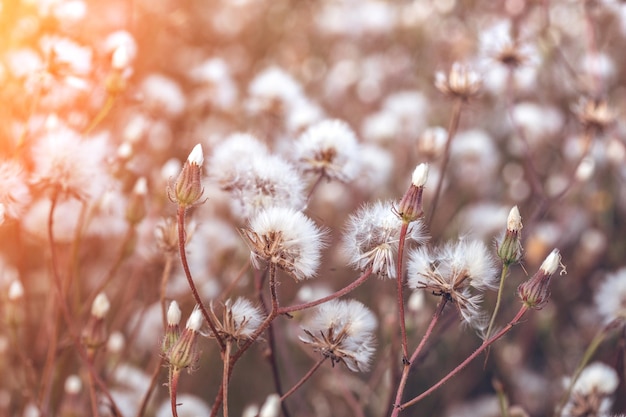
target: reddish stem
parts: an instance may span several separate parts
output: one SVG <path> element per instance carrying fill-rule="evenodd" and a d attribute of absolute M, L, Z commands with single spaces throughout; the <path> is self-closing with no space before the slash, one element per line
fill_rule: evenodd
<path fill-rule="evenodd" d="M 520 309 L 516 315 L 507 325 L 491 338 L 483 342 L 483 344 L 478 347 L 474 353 L 473 353 L 438 382 L 426 391 L 413 399 L 397 406 L 398 413 L 394 412 L 395 417 L 399 412 L 410 406 L 415 404 L 436 390 L 466 367 L 473 360 L 492 344 L 511 330 L 514 325 L 516 325 L 529 308 L 524 304 Z"/>
<path fill-rule="evenodd" d="M 220 347 L 222 353 L 225 349 L 225 345 L 212 319 L 202 301 L 195 285 L 187 262 L 185 246 L 186 239 L 185 226 L 185 208 L 180 206 L 179 207 L 177 212 L 178 226 L 179 251 L 182 265 L 189 285 L 196 303 L 201 311 L 204 318 L 207 322 L 212 332 Z"/>
<path fill-rule="evenodd" d="M 409 223 L 403 221 L 401 228 L 399 240 L 396 278 L 397 284 L 397 300 L 401 333 L 401 340 L 403 356 L 403 362 L 406 368 L 408 360 L 408 346 L 405 321 L 404 299 L 403 295 L 404 279 L 402 266 L 404 246 Z"/>

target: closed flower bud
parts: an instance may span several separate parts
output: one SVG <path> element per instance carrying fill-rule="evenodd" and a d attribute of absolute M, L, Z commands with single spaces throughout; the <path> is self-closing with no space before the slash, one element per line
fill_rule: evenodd
<path fill-rule="evenodd" d="M 409 223 L 417 220 L 423 216 L 422 197 L 424 188 L 428 175 L 428 164 L 424 163 L 420 163 L 415 169 L 412 176 L 412 182 L 402 199 L 396 212 L 405 223 Z"/>
<path fill-rule="evenodd" d="M 501 242 L 498 243 L 497 252 L 498 256 L 506 266 L 520 261 L 522 255 L 521 236 L 522 223 L 520 214 L 516 205 L 510 212 L 507 221 L 507 228 L 504 237 Z"/>
<path fill-rule="evenodd" d="M 104 318 L 107 314 L 110 308 L 110 302 L 104 293 L 99 293 L 94 300 L 92 304 L 91 313 L 90 317 L 82 332 L 82 339 L 83 345 L 87 348 L 89 356 L 93 358 L 95 351 L 103 345 L 107 340 L 108 336 L 106 327 L 104 322 Z"/>
<path fill-rule="evenodd" d="M 556 272 L 560 265 L 562 269 L 561 274 L 565 273 L 565 269 L 561 262 L 561 257 L 558 249 L 554 249 L 543 262 L 539 270 L 535 275 L 525 282 L 519 285 L 518 290 L 518 294 L 526 306 L 533 309 L 541 309 L 548 301 L 550 294 L 549 288 L 552 275 Z"/>
<path fill-rule="evenodd" d="M 164 355 L 167 355 L 170 350 L 176 343 L 180 337 L 180 328 L 179 324 L 181 319 L 181 311 L 176 301 L 172 301 L 169 306 L 167 313 L 167 325 L 161 347 L 161 350 Z"/>
<path fill-rule="evenodd" d="M 193 149 L 183 167 L 175 183 L 173 188 L 168 186 L 167 192 L 170 200 L 182 207 L 189 207 L 197 203 L 200 199 L 204 191 L 201 181 L 201 175 L 203 160 L 202 147 L 198 143 Z"/>
<path fill-rule="evenodd" d="M 186 327 L 183 331 L 180 337 L 167 353 L 166 359 L 175 372 L 185 368 L 193 368 L 193 365 L 197 362 L 199 355 L 197 347 L 197 339 L 203 318 L 201 312 L 197 306 L 190 316 L 187 322 Z"/>

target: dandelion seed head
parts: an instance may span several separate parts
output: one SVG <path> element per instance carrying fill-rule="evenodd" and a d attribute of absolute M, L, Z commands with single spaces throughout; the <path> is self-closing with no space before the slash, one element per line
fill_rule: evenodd
<path fill-rule="evenodd" d="M 294 277 L 298 281 L 313 277 L 318 269 L 321 257 L 321 249 L 325 244 L 325 233 L 311 220 L 302 213 L 291 208 L 279 207 L 269 207 L 258 212 L 250 221 L 249 225 L 242 233 L 251 249 L 251 261 L 259 269 L 261 261 L 273 263 Z"/>
<path fill-rule="evenodd" d="M 359 149 L 356 136 L 352 130 L 345 122 L 338 120 L 324 120 L 309 127 L 300 137 L 295 145 L 295 158 L 300 168 L 303 172 L 322 176 L 343 182 L 351 182 L 359 171 Z"/>
<path fill-rule="evenodd" d="M 263 321 L 263 316 L 259 307 L 253 305 L 252 302 L 245 298 L 239 297 L 235 301 L 227 300 L 223 307 L 222 319 L 220 320 L 215 313 L 211 304 L 210 312 L 213 317 L 213 321 L 216 325 L 218 332 L 222 338 L 237 341 L 242 341 L 250 338 L 259 327 Z"/>
<path fill-rule="evenodd" d="M 351 370 L 355 372 L 368 370 L 370 362 L 375 351 L 375 343 L 374 332 L 377 326 L 377 319 L 369 309 L 361 303 L 355 300 L 334 300 L 319 306 L 315 315 L 304 327 L 306 336 L 301 336 L 300 340 L 306 344 L 313 346 L 314 350 L 331 359 L 332 363 L 343 362 Z"/>
<path fill-rule="evenodd" d="M 396 279 L 396 263 L 402 220 L 394 213 L 392 204 L 389 200 L 385 202 L 380 201 L 361 207 L 354 215 L 350 216 L 344 237 L 344 251 L 348 257 L 350 265 L 359 270 L 363 271 L 371 267 L 373 273 L 383 277 Z M 424 225 L 421 221 L 411 223 L 407 232 L 406 240 L 421 244 L 427 241 Z"/>

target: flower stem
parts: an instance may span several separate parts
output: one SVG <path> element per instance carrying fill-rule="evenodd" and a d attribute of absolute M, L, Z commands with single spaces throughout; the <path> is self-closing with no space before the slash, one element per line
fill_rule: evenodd
<path fill-rule="evenodd" d="M 340 297 L 349 293 L 358 287 L 365 282 L 370 275 L 372 270 L 370 267 L 363 272 L 361 276 L 350 284 L 332 294 L 314 301 L 309 302 L 292 306 L 284 307 L 278 309 L 278 314 L 280 315 L 302 310 L 317 306 L 326 302 Z"/>
<path fill-rule="evenodd" d="M 509 264 L 504 262 L 501 274 L 499 288 L 497 295 L 496 303 L 490 320 L 489 325 L 484 338 L 486 341 L 492 333 L 494 323 L 500 307 L 504 285 L 505 280 L 508 274 Z M 489 349 L 487 349 L 485 360 L 485 366 L 489 356 Z"/>
<path fill-rule="evenodd" d="M 169 374 L 169 383 L 170 401 L 172 413 L 172 417 L 178 417 L 176 400 L 177 396 L 177 390 L 178 382 L 180 374 L 180 369 L 170 369 Z"/>
<path fill-rule="evenodd" d="M 181 262 L 189 285 L 195 301 L 199 308 L 205 320 L 206 320 L 220 347 L 220 351 L 224 353 L 225 345 L 213 321 L 201 299 L 192 277 L 187 260 L 186 256 L 185 241 L 186 243 L 185 222 L 185 207 L 178 206 L 178 212 L 177 210 L 179 250 Z"/>
<path fill-rule="evenodd" d="M 281 397 L 281 403 L 292 394 L 304 384 L 315 372 L 325 361 L 328 358 L 324 356 L 318 360 L 308 372 L 288 391 Z"/>
<path fill-rule="evenodd" d="M 86 136 L 94 130 L 104 119 L 109 113 L 112 108 L 115 101 L 115 95 L 108 94 L 105 102 L 100 110 L 83 133 Z"/>
<path fill-rule="evenodd" d="M 440 173 L 432 201 L 430 217 L 427 223 L 428 227 L 432 225 L 436 211 L 447 167 L 449 162 L 451 145 L 453 139 L 457 131 L 460 119 L 463 101 L 461 99 L 457 99 L 454 103 L 451 117 L 448 129 L 448 133 L 441 166 Z"/>
<path fill-rule="evenodd" d="M 72 315 L 66 302 L 63 291 L 61 279 L 58 272 L 58 261 L 55 248 L 54 229 L 54 212 L 58 201 L 58 196 L 56 192 L 52 197 L 48 220 L 48 236 L 51 253 L 51 267 L 54 285 L 58 300 L 58 304 L 71 338 L 76 350 L 94 382 L 100 389 L 110 402 L 109 405 L 113 411 L 114 415 L 122 415 L 106 385 L 98 375 L 92 363 L 82 345 L 72 319 Z"/>
<path fill-rule="evenodd" d="M 447 298 L 442 297 L 427 329 L 419 344 L 413 353 L 409 361 L 405 362 L 400 382 L 398 387 L 394 404 L 401 404 L 403 394 L 408 378 L 411 365 L 415 362 L 430 336 L 434 328 L 440 317 L 447 302 Z M 395 407 L 392 413 L 392 417 L 397 417 L 402 409 Z"/>
<path fill-rule="evenodd" d="M 223 354 L 223 374 L 222 378 L 223 412 L 223 417 L 229 417 L 228 402 L 228 388 L 230 375 L 230 371 L 229 367 L 230 363 L 231 347 L 230 341 L 226 341 L 226 346 L 225 350 Z"/>
<path fill-rule="evenodd" d="M 401 334 L 401 340 L 403 356 L 403 362 L 406 366 L 409 360 L 408 355 L 408 346 L 405 320 L 404 299 L 403 295 L 404 279 L 402 264 L 403 259 L 404 245 L 406 238 L 407 229 L 409 224 L 407 222 L 403 222 L 401 228 L 399 239 L 396 277 L 397 287 L 397 301 Z"/>
<path fill-rule="evenodd" d="M 460 364 L 430 388 L 418 396 L 409 401 L 397 406 L 398 412 L 403 410 L 417 403 L 439 388 L 450 379 L 456 375 L 493 343 L 498 340 L 511 330 L 513 326 L 517 324 L 528 310 L 527 306 L 523 305 L 513 319 L 502 329 L 491 338 L 485 341 L 467 358 Z M 394 416 L 397 415 L 394 411 Z"/>
<path fill-rule="evenodd" d="M 555 410 L 554 417 L 560 417 L 562 411 L 571 395 L 574 385 L 585 367 L 588 363 L 608 334 L 606 326 L 596 334 L 587 348 L 580 361 L 568 385 Z"/>

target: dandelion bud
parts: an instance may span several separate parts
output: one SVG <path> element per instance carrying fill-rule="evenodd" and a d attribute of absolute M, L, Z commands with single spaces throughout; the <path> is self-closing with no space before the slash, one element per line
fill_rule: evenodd
<path fill-rule="evenodd" d="M 523 226 L 518 208 L 515 205 L 510 212 L 507 221 L 507 229 L 501 243 L 498 244 L 497 252 L 498 256 L 503 262 L 506 265 L 510 265 L 517 262 L 521 259 L 522 252 L 521 239 L 521 230 Z"/>
<path fill-rule="evenodd" d="M 558 249 L 554 249 L 543 262 L 539 270 L 535 275 L 525 282 L 519 285 L 518 290 L 518 294 L 527 307 L 535 309 L 541 309 L 548 301 L 550 294 L 549 286 L 552 276 L 561 265 L 562 270 L 561 274 L 565 273 L 565 269 L 561 262 L 561 257 Z"/>
<path fill-rule="evenodd" d="M 110 302 L 104 293 L 99 293 L 93 301 L 91 311 L 91 315 L 86 325 L 83 329 L 82 336 L 82 342 L 87 349 L 90 357 L 93 358 L 95 351 L 105 343 L 107 339 L 107 332 L 104 321 L 104 318 L 107 314 L 110 308 Z"/>
<path fill-rule="evenodd" d="M 586 128 L 601 131 L 613 124 L 615 122 L 616 116 L 614 111 L 605 100 L 598 100 L 582 98 L 574 108 L 575 113 L 582 125 Z"/>
<path fill-rule="evenodd" d="M 197 144 L 193 149 L 183 167 L 175 183 L 174 187 L 168 187 L 168 195 L 171 201 L 182 207 L 188 207 L 197 203 L 201 197 L 204 191 L 201 182 L 201 173 L 202 165 L 204 160 L 201 145 Z"/>
<path fill-rule="evenodd" d="M 203 319 L 202 314 L 198 307 L 196 307 L 188 319 L 185 330 L 182 333 L 180 337 L 167 353 L 166 357 L 171 367 L 176 371 L 193 366 L 197 360 L 199 355 L 197 348 L 197 338 Z"/>
<path fill-rule="evenodd" d="M 442 72 L 437 72 L 435 78 L 435 87 L 448 96 L 459 98 L 466 101 L 478 94 L 482 85 L 482 80 L 479 74 L 469 68 L 468 66 L 455 62 L 452 67 L 448 75 Z"/>
<path fill-rule="evenodd" d="M 145 177 L 140 177 L 136 182 L 129 200 L 129 203 L 126 212 L 126 219 L 131 225 L 135 225 L 142 221 L 146 214 L 146 200 L 145 202 L 147 191 L 147 182 Z"/>
<path fill-rule="evenodd" d="M 112 58 L 112 68 L 116 70 L 124 70 L 129 66 L 130 62 L 130 56 L 127 46 L 122 44 L 117 47 L 113 53 Z"/>
<path fill-rule="evenodd" d="M 167 314 L 167 326 L 161 347 L 161 350 L 164 355 L 167 355 L 169 351 L 180 338 L 180 328 L 179 324 L 181 319 L 181 311 L 176 301 L 172 301 L 168 309 Z"/>
<path fill-rule="evenodd" d="M 417 220 L 423 216 L 422 197 L 424 188 L 428 175 L 428 164 L 424 163 L 420 163 L 415 169 L 412 176 L 412 182 L 402 199 L 398 207 L 397 213 L 406 224 Z"/>

